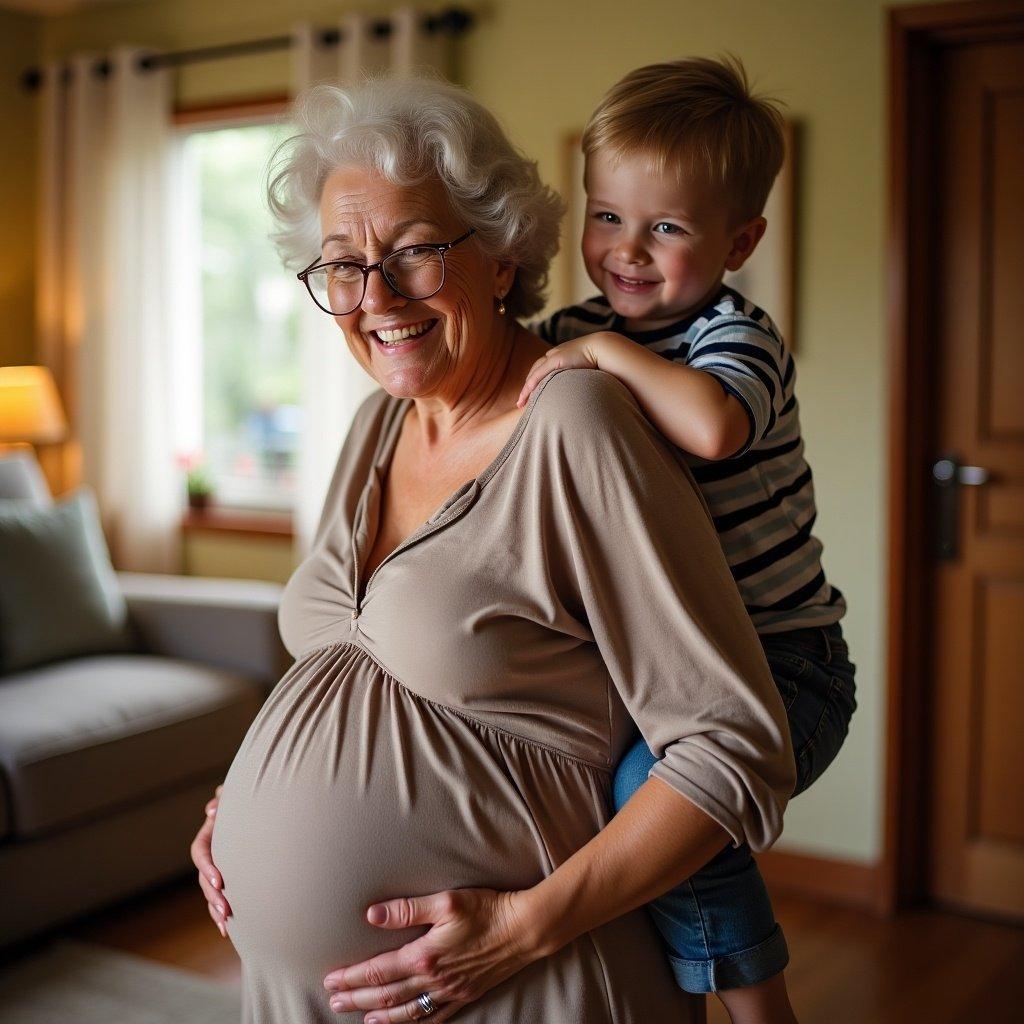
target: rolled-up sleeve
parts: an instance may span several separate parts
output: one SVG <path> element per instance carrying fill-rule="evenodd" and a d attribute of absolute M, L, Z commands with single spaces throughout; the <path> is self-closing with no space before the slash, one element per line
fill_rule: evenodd
<path fill-rule="evenodd" d="M 646 420 L 626 388 L 602 371 L 571 370 L 554 373 L 546 382 L 549 452 L 560 495 L 563 550 L 567 551 L 580 603 L 618 695 L 659 761 L 651 772 L 719 822 L 737 844 L 747 842 L 755 851 L 769 847 L 781 833 L 783 812 L 795 782 L 795 767 L 784 709 L 750 619 L 744 608 L 708 513 L 682 458 Z"/>

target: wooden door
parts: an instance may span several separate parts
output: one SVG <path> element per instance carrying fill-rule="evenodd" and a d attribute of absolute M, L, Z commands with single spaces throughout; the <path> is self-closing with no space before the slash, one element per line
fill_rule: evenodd
<path fill-rule="evenodd" d="M 934 287 L 935 384 L 927 364 L 920 367 L 921 386 L 936 386 L 935 461 L 946 455 L 963 465 L 939 464 L 931 498 L 936 534 L 945 533 L 945 553 L 936 550 L 932 583 L 932 679 L 934 699 L 930 738 L 929 884 L 935 900 L 972 911 L 1024 918 L 1024 40 L 1019 36 L 997 42 L 949 44 L 937 52 L 936 166 L 938 186 Z"/>

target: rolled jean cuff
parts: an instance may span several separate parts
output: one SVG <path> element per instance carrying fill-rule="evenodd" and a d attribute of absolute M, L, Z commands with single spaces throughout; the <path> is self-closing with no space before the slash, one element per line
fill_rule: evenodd
<path fill-rule="evenodd" d="M 689 993 L 700 994 L 750 986 L 761 982 L 781 972 L 789 962 L 788 946 L 781 928 L 777 924 L 772 934 L 762 942 L 739 952 L 704 960 L 685 960 L 669 954 L 670 966 L 680 987 Z"/>

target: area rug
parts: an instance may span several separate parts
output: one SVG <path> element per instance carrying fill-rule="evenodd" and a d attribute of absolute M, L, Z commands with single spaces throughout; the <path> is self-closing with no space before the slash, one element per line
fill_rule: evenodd
<path fill-rule="evenodd" d="M 186 971 L 99 946 L 63 941 L 0 969 L 0 1024 L 240 1024 L 240 995 L 236 990 Z"/>

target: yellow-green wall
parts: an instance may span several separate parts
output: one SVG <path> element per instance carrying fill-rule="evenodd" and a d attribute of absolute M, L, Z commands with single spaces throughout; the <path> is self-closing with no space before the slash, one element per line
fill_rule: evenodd
<path fill-rule="evenodd" d="M 827 572 L 847 595 L 850 610 L 845 626 L 859 670 L 859 709 L 850 739 L 835 766 L 818 785 L 791 805 L 783 845 L 868 862 L 880 853 L 884 588 L 884 461 L 886 368 L 883 306 L 886 84 L 885 5 L 877 0 L 654 0 L 631 6 L 605 0 L 490 0 L 469 6 L 480 10 L 477 26 L 460 45 L 460 77 L 503 121 L 513 138 L 538 161 L 546 179 L 561 185 L 564 136 L 579 128 L 603 90 L 620 74 L 639 64 L 692 53 L 714 54 L 729 50 L 742 58 L 757 84 L 785 101 L 802 128 L 799 198 L 799 394 L 809 457 L 815 473 Z M 340 3 L 249 0 L 244 4 L 213 4 L 206 0 L 155 0 L 149 3 L 108 4 L 45 21 L 41 48 L 48 56 L 128 42 L 174 49 L 281 34 L 300 19 L 327 24 L 347 7 Z M 288 86 L 288 58 L 278 53 L 188 68 L 179 75 L 178 96 L 191 101 L 282 90 Z M 360 9 L 382 9 L 384 5 L 362 3 Z"/>
<path fill-rule="evenodd" d="M 0 365 L 21 365 L 34 361 L 34 339 L 35 209 L 36 121 L 34 100 L 19 84 L 20 71 L 34 63 L 39 45 L 41 22 L 36 17 L 0 10 L 0 112 L 3 128 L 0 134 L 0 195 L 2 202 L 0 221 Z"/>

